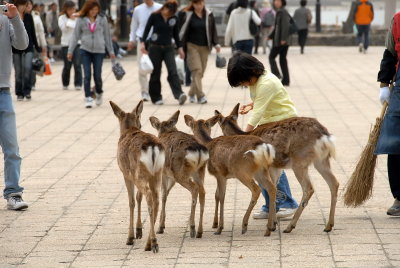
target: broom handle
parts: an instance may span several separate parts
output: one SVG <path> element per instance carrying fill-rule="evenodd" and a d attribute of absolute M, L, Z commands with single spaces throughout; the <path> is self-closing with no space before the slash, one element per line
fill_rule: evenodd
<path fill-rule="evenodd" d="M 380 116 L 378 117 L 381 119 L 383 118 L 386 112 L 388 106 L 388 102 L 385 101 L 382 107 Z"/>

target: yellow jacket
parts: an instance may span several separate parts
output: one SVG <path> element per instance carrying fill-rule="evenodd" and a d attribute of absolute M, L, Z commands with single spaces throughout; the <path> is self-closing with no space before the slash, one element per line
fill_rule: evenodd
<path fill-rule="evenodd" d="M 253 101 L 253 112 L 248 124 L 254 127 L 260 125 L 285 119 L 297 116 L 297 112 L 295 107 L 286 90 L 279 79 L 275 75 L 270 72 L 265 71 L 265 73 L 259 77 L 255 85 L 249 87 L 250 89 L 250 96 Z"/>

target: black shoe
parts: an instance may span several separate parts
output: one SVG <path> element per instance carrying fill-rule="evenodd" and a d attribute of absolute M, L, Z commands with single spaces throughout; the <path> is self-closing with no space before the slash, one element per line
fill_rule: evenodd
<path fill-rule="evenodd" d="M 28 101 L 30 101 L 32 99 L 31 95 L 27 95 L 25 96 Z"/>
<path fill-rule="evenodd" d="M 24 97 L 25 96 L 17 96 L 17 101 L 23 101 Z"/>

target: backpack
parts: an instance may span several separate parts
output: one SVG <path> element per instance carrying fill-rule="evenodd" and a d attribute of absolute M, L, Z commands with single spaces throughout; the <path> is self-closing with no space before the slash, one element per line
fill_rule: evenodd
<path fill-rule="evenodd" d="M 262 26 L 265 27 L 269 27 L 274 25 L 275 23 L 275 16 L 272 10 L 272 9 L 270 10 L 266 13 L 262 19 Z"/>
<path fill-rule="evenodd" d="M 293 18 L 289 15 L 290 19 L 289 20 L 289 35 L 291 35 L 298 32 L 298 27 L 296 23 Z"/>

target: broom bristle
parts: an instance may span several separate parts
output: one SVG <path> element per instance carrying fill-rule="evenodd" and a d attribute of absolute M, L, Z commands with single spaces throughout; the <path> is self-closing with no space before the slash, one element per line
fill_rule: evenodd
<path fill-rule="evenodd" d="M 374 175 L 377 157 L 374 153 L 379 135 L 382 121 L 382 118 L 377 118 L 376 123 L 374 127 L 369 136 L 368 142 L 366 146 L 362 152 L 358 163 L 346 186 L 344 197 L 344 205 L 351 207 L 357 207 L 361 205 L 372 196 L 372 191 L 374 180 Z"/>

